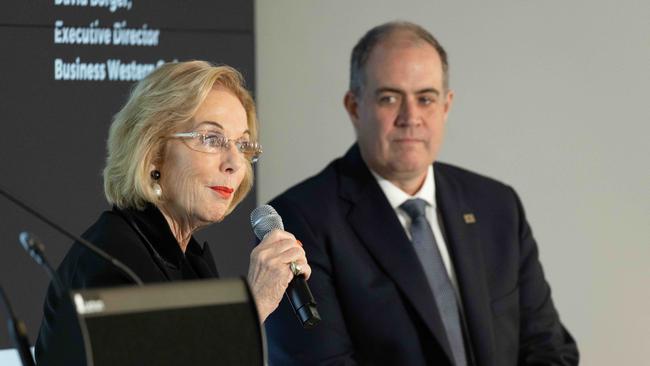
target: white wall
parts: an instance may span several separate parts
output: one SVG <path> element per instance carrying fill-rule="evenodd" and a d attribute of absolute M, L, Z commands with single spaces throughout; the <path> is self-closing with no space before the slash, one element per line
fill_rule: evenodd
<path fill-rule="evenodd" d="M 649 149 L 646 141 L 650 136 L 650 1 L 493 1 L 489 2 L 395 1 L 303 1 L 276 0 L 256 2 L 257 96 L 265 154 L 258 169 L 258 200 L 263 203 L 304 178 L 319 171 L 328 161 L 344 153 L 355 137 L 341 103 L 347 86 L 349 51 L 367 29 L 385 21 L 397 19 L 411 20 L 424 26 L 440 39 L 450 55 L 452 88 L 456 91 L 455 104 L 449 119 L 446 142 L 439 160 L 461 165 L 512 184 L 522 197 L 540 247 L 542 260 L 563 322 L 578 340 L 584 365 L 640 365 L 650 345 L 650 290 L 650 200 Z"/>

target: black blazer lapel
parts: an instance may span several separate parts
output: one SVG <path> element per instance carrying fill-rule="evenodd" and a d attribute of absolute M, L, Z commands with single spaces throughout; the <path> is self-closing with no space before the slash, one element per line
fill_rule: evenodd
<path fill-rule="evenodd" d="M 453 359 L 442 321 L 439 315 L 432 293 L 413 247 L 398 219 L 388 201 L 363 161 L 355 144 L 346 155 L 343 161 L 339 190 L 343 199 L 351 202 L 351 208 L 347 217 L 348 221 L 359 238 L 387 275 L 393 280 L 436 339 L 446 354 L 449 360 Z"/>
<path fill-rule="evenodd" d="M 211 253 L 209 244 L 205 241 L 202 247 L 197 243 L 195 242 L 191 253 L 186 252 L 186 257 L 200 278 L 218 278 L 218 272 Z"/>
<path fill-rule="evenodd" d="M 437 164 L 434 164 L 434 173 L 436 185 L 436 200 L 441 214 L 446 236 L 447 243 L 454 266 L 464 310 L 473 355 L 478 365 L 493 365 L 495 344 L 492 329 L 492 319 L 490 298 L 487 286 L 479 232 L 481 218 L 475 216 L 475 211 L 465 202 L 460 185 Z"/>

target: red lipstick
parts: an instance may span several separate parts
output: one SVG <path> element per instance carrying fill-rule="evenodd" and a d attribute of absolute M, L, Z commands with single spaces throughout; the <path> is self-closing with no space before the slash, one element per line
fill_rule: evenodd
<path fill-rule="evenodd" d="M 214 187 L 209 187 L 216 192 L 224 198 L 229 198 L 234 191 L 232 188 L 224 186 L 212 186 Z"/>

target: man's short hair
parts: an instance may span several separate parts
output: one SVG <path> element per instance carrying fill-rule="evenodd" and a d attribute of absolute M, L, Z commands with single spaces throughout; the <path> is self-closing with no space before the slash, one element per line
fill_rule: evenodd
<path fill-rule="evenodd" d="M 412 35 L 414 42 L 423 41 L 430 45 L 436 50 L 440 57 L 442 63 L 443 73 L 443 85 L 445 92 L 449 87 L 449 68 L 448 64 L 447 53 L 435 37 L 425 29 L 418 25 L 410 22 L 400 21 L 394 21 L 379 25 L 369 30 L 358 42 L 352 50 L 350 65 L 350 79 L 349 90 L 358 96 L 360 93 L 365 83 L 365 66 L 373 49 L 379 44 L 397 32 L 401 32 Z"/>

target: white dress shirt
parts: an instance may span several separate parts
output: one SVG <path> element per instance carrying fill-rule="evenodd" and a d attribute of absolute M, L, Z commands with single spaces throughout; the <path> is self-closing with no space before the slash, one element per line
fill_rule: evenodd
<path fill-rule="evenodd" d="M 395 212 L 407 235 L 411 239 L 410 231 L 411 219 L 409 215 L 399 207 L 405 202 L 410 199 L 419 198 L 423 200 L 427 203 L 425 210 L 426 217 L 434 234 L 437 246 L 446 269 L 453 286 L 458 296 L 458 288 L 454 270 L 444 236 L 443 236 L 437 213 L 437 207 L 435 197 L 435 186 L 434 173 L 431 164 L 428 169 L 426 178 L 421 188 L 415 195 L 411 196 L 386 179 L 382 177 L 372 170 L 371 171 Z"/>

